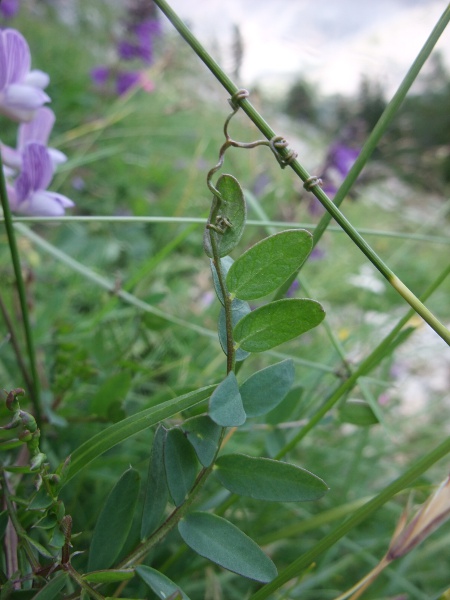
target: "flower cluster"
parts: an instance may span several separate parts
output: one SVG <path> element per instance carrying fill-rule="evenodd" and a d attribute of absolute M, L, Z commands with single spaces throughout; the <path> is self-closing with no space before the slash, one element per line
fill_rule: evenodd
<path fill-rule="evenodd" d="M 360 152 L 360 148 L 355 146 L 353 140 L 356 136 L 354 134 L 353 128 L 349 128 L 348 132 L 330 146 L 322 169 L 320 177 L 323 183 L 322 187 L 325 193 L 332 199 L 335 195 L 339 187 L 349 172 Z M 321 214 L 324 210 L 322 206 L 314 196 L 311 201 L 308 207 L 310 214 Z"/>
<path fill-rule="evenodd" d="M 64 196 L 47 190 L 53 176 L 55 167 L 66 160 L 65 155 L 53 148 L 49 148 L 47 144 L 55 119 L 54 113 L 43 105 L 50 101 L 49 96 L 43 91 L 50 81 L 47 74 L 38 70 L 31 70 L 31 56 L 27 42 L 18 31 L 11 29 L 0 30 L 0 113 L 19 123 L 16 149 L 0 143 L 0 148 L 7 184 L 7 189 L 11 210 L 21 214 L 37 216 L 58 216 L 64 214 L 65 208 L 73 206 L 73 202 Z"/>
<path fill-rule="evenodd" d="M 116 50 L 119 63 L 134 61 L 144 66 L 135 70 L 124 69 L 120 66 L 110 66 L 100 65 L 91 70 L 91 78 L 96 86 L 106 89 L 110 86 L 114 87 L 115 93 L 121 96 L 137 85 L 139 85 L 148 92 L 153 91 L 153 85 L 146 75 L 145 68 L 153 64 L 153 56 L 154 38 L 161 33 L 160 24 L 157 18 L 155 5 L 150 0 L 127 0 L 127 17 L 124 23 L 123 32 L 117 43 Z"/>

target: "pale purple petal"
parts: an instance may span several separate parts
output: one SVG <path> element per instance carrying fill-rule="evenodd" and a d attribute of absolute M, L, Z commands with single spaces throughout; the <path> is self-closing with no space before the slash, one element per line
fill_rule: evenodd
<path fill-rule="evenodd" d="M 19 0 L 2 0 L 0 3 L 0 13 L 5 19 L 9 19 L 15 16 L 19 10 L 20 6 L 19 4 Z"/>
<path fill-rule="evenodd" d="M 49 82 L 50 82 L 50 78 L 48 74 L 40 70 L 32 70 L 25 76 L 23 81 L 28 85 L 42 89 L 48 86 Z"/>
<path fill-rule="evenodd" d="M 6 29 L 0 32 L 0 91 L 8 85 L 12 83 L 20 82 L 30 70 L 31 58 L 29 47 L 24 37 L 17 31 L 10 29 Z"/>
<path fill-rule="evenodd" d="M 12 109 L 16 108 L 26 110 L 32 110 L 34 111 L 42 106 L 46 102 L 50 101 L 49 96 L 39 88 L 25 84 L 12 84 L 5 90 L 4 99 L 4 104 L 8 107 Z"/>
<path fill-rule="evenodd" d="M 13 211 L 17 211 L 18 201 L 16 191 L 13 186 L 12 186 L 7 183 L 6 186 L 7 193 L 10 209 Z"/>
<path fill-rule="evenodd" d="M 38 190 L 31 194 L 28 199 L 17 206 L 15 210 L 21 213 L 36 216 L 63 216 L 66 208 L 74 206 L 74 203 L 68 198 L 60 194 L 43 190 Z"/>
<path fill-rule="evenodd" d="M 28 143 L 22 153 L 23 159 L 23 163 L 22 170 L 16 181 L 16 190 L 19 202 L 24 201 L 33 191 L 40 190 L 45 190 L 48 186 L 52 178 L 53 172 L 53 166 L 49 155 L 45 146 L 38 143 Z"/>
<path fill-rule="evenodd" d="M 22 164 L 22 160 L 20 152 L 6 145 L 0 144 L 1 155 L 3 164 L 13 169 L 19 170 Z"/>
<path fill-rule="evenodd" d="M 139 71 L 130 71 L 126 72 L 122 72 L 117 75 L 116 84 L 116 90 L 118 95 L 124 94 L 132 88 L 139 83 L 140 78 L 141 74 Z"/>
<path fill-rule="evenodd" d="M 47 147 L 47 150 L 50 157 L 52 163 L 55 168 L 57 165 L 65 163 L 67 160 L 67 156 L 63 153 L 55 148 Z"/>
<path fill-rule="evenodd" d="M 17 145 L 18 150 L 23 150 L 27 142 L 37 142 L 46 145 L 55 121 L 55 116 L 52 110 L 46 107 L 41 107 L 36 112 L 32 120 L 19 126 Z"/>

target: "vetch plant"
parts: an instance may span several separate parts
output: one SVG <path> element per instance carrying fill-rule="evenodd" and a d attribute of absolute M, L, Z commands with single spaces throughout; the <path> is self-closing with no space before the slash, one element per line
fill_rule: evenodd
<path fill-rule="evenodd" d="M 94 223 L 91 237 L 71 218 L 71 231 L 61 233 L 61 249 L 10 216 L 6 190 L 17 213 L 61 218 L 71 200 L 47 191 L 55 167 L 65 156 L 47 146 L 54 118 L 49 108 L 37 106 L 32 119 L 20 125 L 16 149 L 2 146 L 2 157 L 8 168 L 1 192 L 21 304 L 28 359 L 24 358 L 16 324 L 0 294 L 0 307 L 14 347 L 18 384 L 6 391 L 0 484 L 4 509 L 0 516 L 6 554 L 0 568 L 2 598 L 89 598 L 215 598 L 336 597 L 351 585 L 360 554 L 348 552 L 356 542 L 374 555 L 391 527 L 394 496 L 411 487 L 450 452 L 449 437 L 432 446 L 433 432 L 422 444 L 418 429 L 407 449 L 403 436 L 395 447 L 404 420 L 375 399 L 389 384 L 384 368 L 397 348 L 416 331 L 419 314 L 447 344 L 450 332 L 424 304 L 450 273 L 448 263 L 418 299 L 386 265 L 338 208 L 367 160 L 450 17 L 447 9 L 378 125 L 358 154 L 352 147 L 334 148 L 332 160 L 344 181 L 331 202 L 321 177 L 310 174 L 283 136 L 277 135 L 250 103 L 249 93 L 236 87 L 164 1 L 156 2 L 230 95 L 231 113 L 225 120 L 218 162 L 208 173 L 205 189 L 212 195 L 209 216 L 202 205 L 203 240 L 194 237 L 193 256 L 173 252 L 198 225 L 199 218 L 167 242 L 157 229 L 144 229 L 146 217 L 123 217 L 143 227 L 143 236 L 131 228 L 132 266 L 125 264 L 123 246 L 116 261 L 104 259 L 118 250 Z M 412 307 L 350 361 L 348 347 L 333 330 L 338 312 L 330 302 L 326 317 L 321 303 L 308 297 L 326 295 L 326 284 L 318 294 L 308 293 L 307 260 L 327 227 L 327 217 L 334 218 L 363 253 Z M 294 223 L 277 230 L 261 204 L 243 189 L 234 169 L 219 174 L 230 154 L 256 148 L 271 150 L 260 160 L 269 168 L 269 158 L 294 171 L 327 211 L 312 233 Z M 448 518 L 448 480 L 392 540 L 383 567 L 411 551 Z M 206 270 L 217 299 L 217 328 L 213 331 L 182 315 L 196 312 L 195 298 L 185 302 L 179 286 L 183 269 L 194 257 Z M 45 294 L 32 330 L 14 231 L 53 261 L 42 267 Z M 122 60 L 152 60 L 145 2 L 131 2 L 130 28 L 119 49 Z M 154 145 L 155 201 L 170 203 L 180 190 L 167 184 L 167 173 L 175 180 L 173 163 L 164 174 L 162 132 L 182 138 L 178 131 L 166 131 L 170 118 L 160 130 L 151 123 L 152 136 L 162 135 Z M 228 133 L 238 111 L 246 113 L 265 138 L 242 143 Z M 419 586 L 397 573 L 396 587 L 373 591 L 389 597 L 408 585 L 413 597 L 425 600 Z M 159 283 L 172 274 L 168 305 L 158 306 Z M 260 218 L 256 225 L 267 229 L 267 237 L 247 240 L 254 211 Z M 114 281 L 98 272 L 111 266 L 131 273 Z M 65 286 L 51 285 L 67 272 L 77 275 Z M 31 398 L 34 415 L 24 410 L 22 396 Z M 82 140 L 83 125 L 64 139 Z M 200 323 L 212 323 L 212 311 L 199 314 Z M 153 271 L 166 260 L 174 272 Z M 36 356 L 32 335 L 38 336 L 41 352 Z M 116 102 L 122 106 L 132 99 L 132 93 Z M 131 169 L 131 162 L 119 162 L 120 168 Z M 170 300 L 180 314 L 170 314 Z M 111 135 L 123 139 L 127 129 Z M 104 184 L 116 176 L 113 167 Z M 83 265 L 83 252 L 92 263 Z M 142 30 L 135 25 L 144 16 Z M 161 100 L 164 115 L 168 103 Z"/>

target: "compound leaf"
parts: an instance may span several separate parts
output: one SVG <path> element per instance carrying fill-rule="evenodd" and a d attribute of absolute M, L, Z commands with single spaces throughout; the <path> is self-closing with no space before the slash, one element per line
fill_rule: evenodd
<path fill-rule="evenodd" d="M 109 494 L 97 520 L 93 534 L 89 552 L 88 571 L 107 569 L 111 566 L 120 553 L 130 530 L 139 493 L 139 484 L 140 480 L 139 473 L 131 468 L 124 472 Z"/>
<path fill-rule="evenodd" d="M 204 512 L 192 512 L 179 522 L 178 529 L 181 536 L 187 545 L 200 555 L 231 571 L 248 578 L 265 583 L 271 581 L 277 574 L 276 567 L 270 559 L 253 540 L 224 518 Z"/>
<path fill-rule="evenodd" d="M 258 308 L 241 318 L 235 327 L 233 333 L 237 347 L 250 352 L 262 352 L 270 349 L 280 344 L 293 339 L 316 326 L 324 319 L 325 313 L 322 307 L 318 302 L 308 299 L 282 299 L 265 305 Z"/>
<path fill-rule="evenodd" d="M 218 216 L 225 220 L 230 224 L 224 230 L 222 234 L 216 232 L 208 228 L 205 229 L 203 243 L 205 252 L 209 258 L 213 256 L 210 236 L 214 236 L 217 243 L 218 251 L 220 257 L 226 256 L 238 243 L 242 235 L 246 219 L 246 206 L 242 190 L 237 180 L 231 175 L 225 174 L 220 176 L 217 182 L 216 187 L 225 201 L 221 203 L 216 196 L 213 199 L 210 216 L 216 211 L 218 204 L 221 204 Z"/>
<path fill-rule="evenodd" d="M 290 358 L 279 363 L 270 366 L 255 373 L 246 380 L 240 387 L 240 391 L 245 412 L 248 417 L 255 417 L 265 414 L 275 408 L 284 398 L 293 384 L 295 373 L 293 362 Z"/>
<path fill-rule="evenodd" d="M 230 427 L 242 425 L 246 419 L 246 414 L 244 410 L 237 380 L 234 373 L 230 372 L 227 376 L 217 387 L 211 396 L 209 403 L 209 415 L 214 422 L 222 427 Z"/>
<path fill-rule="evenodd" d="M 197 461 L 196 454 L 192 446 L 186 438 L 183 432 L 178 428 L 173 428 L 167 432 L 167 436 L 164 445 L 164 461 L 168 486 L 170 494 L 176 506 L 181 505 L 194 483 L 197 473 Z"/>
<path fill-rule="evenodd" d="M 240 256 L 230 267 L 226 278 L 226 282 L 229 293 L 243 300 L 250 300 L 262 297 L 275 290 L 300 268 L 312 249 L 312 235 L 306 230 L 297 229 L 284 231 L 270 236 L 257 243 Z"/>
<path fill-rule="evenodd" d="M 310 501 L 320 499 L 328 489 L 324 481 L 310 472 L 292 464 L 266 458 L 256 458 L 240 454 L 228 454 L 218 458 L 214 467 L 214 473 L 225 488 L 234 493 L 261 500 L 290 502 L 297 501 Z"/>

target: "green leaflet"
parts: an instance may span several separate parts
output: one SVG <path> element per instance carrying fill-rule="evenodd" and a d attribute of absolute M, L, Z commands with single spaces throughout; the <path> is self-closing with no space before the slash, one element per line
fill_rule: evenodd
<path fill-rule="evenodd" d="M 89 550 L 88 571 L 95 571 L 109 568 L 119 555 L 126 540 L 132 524 L 135 508 L 139 493 L 140 478 L 137 471 L 130 467 L 121 477 L 115 485 L 108 496 L 97 520 L 94 530 Z"/>
<path fill-rule="evenodd" d="M 245 412 L 248 417 L 255 417 L 265 414 L 275 408 L 284 398 L 293 384 L 295 373 L 293 362 L 290 358 L 279 363 L 270 366 L 255 373 L 246 380 L 240 387 L 240 391 Z"/>
<path fill-rule="evenodd" d="M 234 373 L 230 372 L 227 376 L 217 387 L 211 396 L 209 403 L 209 415 L 213 421 L 222 427 L 230 427 L 242 425 L 246 419 L 246 414 L 244 410 L 238 384 Z"/>
<path fill-rule="evenodd" d="M 190 600 L 188 596 L 173 582 L 166 576 L 152 568 L 147 566 L 138 566 L 135 570 L 137 575 L 145 582 L 161 600 L 167 600 L 170 595 L 171 598 L 174 593 L 176 598 L 178 593 L 178 597 L 182 600 Z"/>
<path fill-rule="evenodd" d="M 370 405 L 366 402 L 362 400 L 347 400 L 343 406 L 339 410 L 339 418 L 342 422 L 349 423 L 359 426 L 370 426 L 379 423 L 378 419 Z"/>
<path fill-rule="evenodd" d="M 213 460 L 217 450 L 222 430 L 220 426 L 213 422 L 208 415 L 203 415 L 186 420 L 180 427 L 194 448 L 198 458 L 204 467 L 208 467 Z"/>
<path fill-rule="evenodd" d="M 196 454 L 193 447 L 186 438 L 183 432 L 178 428 L 174 428 L 168 431 L 164 445 L 164 462 L 169 492 L 176 506 L 180 506 L 183 502 L 194 483 L 197 473 L 198 464 Z"/>
<path fill-rule="evenodd" d="M 243 317 L 251 312 L 250 307 L 247 302 L 235 299 L 232 303 L 231 311 L 232 311 L 231 317 L 233 329 Z M 227 344 L 226 321 L 225 309 L 222 307 L 219 314 L 218 325 L 218 331 L 219 341 L 225 354 L 227 354 Z M 243 361 L 249 356 L 249 352 L 247 352 L 241 348 L 237 348 L 235 355 L 236 361 Z"/>
<path fill-rule="evenodd" d="M 293 339 L 316 326 L 324 319 L 325 313 L 322 307 L 318 302 L 308 299 L 283 299 L 272 302 L 254 310 L 239 321 L 234 329 L 234 339 L 237 347 L 250 352 L 262 352 L 270 349 L 280 344 Z"/>
<path fill-rule="evenodd" d="M 276 568 L 272 561 L 259 547 L 253 540 L 224 518 L 204 512 L 192 512 L 179 522 L 178 529 L 181 536 L 187 545 L 200 555 L 218 564 L 224 568 L 248 578 L 265 583 L 271 581 L 277 574 Z"/>
<path fill-rule="evenodd" d="M 164 464 L 164 444 L 167 434 L 167 430 L 160 424 L 155 433 L 149 464 L 147 481 L 146 483 L 141 525 L 141 538 L 145 540 L 156 528 L 160 524 L 168 498 L 168 492 L 166 476 Z"/>
<path fill-rule="evenodd" d="M 265 296 L 279 287 L 296 271 L 300 268 L 312 249 L 312 236 L 308 231 L 298 229 L 284 231 L 270 236 L 257 243 L 240 256 L 230 267 L 226 279 L 227 288 L 230 294 L 243 300 L 251 300 Z"/>
<path fill-rule="evenodd" d="M 225 488 L 234 493 L 261 500 L 290 502 L 297 501 L 310 501 L 320 499 L 328 489 L 324 481 L 315 475 L 297 466 L 280 461 L 264 458 L 256 458 L 240 454 L 230 454 L 219 457 L 214 466 L 214 473 Z"/>
<path fill-rule="evenodd" d="M 224 257 L 237 245 L 242 235 L 245 226 L 246 218 L 246 206 L 242 190 L 237 180 L 232 175 L 224 174 L 219 177 L 216 187 L 226 202 L 221 203 L 218 216 L 226 219 L 231 225 L 225 228 L 222 234 L 216 232 L 208 228 L 205 229 L 203 243 L 205 252 L 209 257 L 213 257 L 211 245 L 210 236 L 214 236 L 217 242 L 219 256 Z M 211 208 L 210 217 L 216 211 L 218 204 L 220 204 L 219 200 L 214 196 Z"/>

